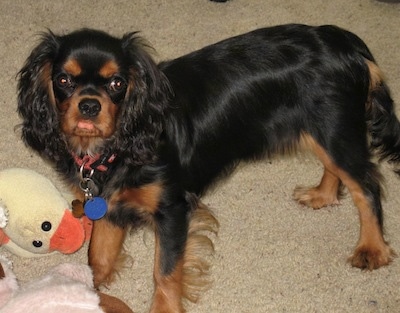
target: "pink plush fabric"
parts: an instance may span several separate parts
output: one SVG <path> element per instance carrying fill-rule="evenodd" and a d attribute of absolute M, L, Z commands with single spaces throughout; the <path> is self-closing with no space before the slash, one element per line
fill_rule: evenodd
<path fill-rule="evenodd" d="M 0 313 L 25 313 L 29 312 L 42 313 L 56 312 L 57 313 L 104 313 L 99 306 L 99 298 L 93 289 L 92 284 L 92 274 L 90 269 L 87 265 L 66 263 L 53 268 L 49 273 L 43 276 L 38 279 L 24 285 L 19 290 L 18 288 L 14 274 L 8 269 L 8 265 L 1 262 L 5 271 L 5 277 L 0 282 Z"/>
<path fill-rule="evenodd" d="M 13 294 L 18 288 L 18 286 L 15 275 L 12 271 L 11 267 L 12 267 L 10 262 L 1 256 L 0 257 L 0 263 L 2 266 L 5 276 L 6 277 L 0 277 L 0 310 L 11 298 Z"/>

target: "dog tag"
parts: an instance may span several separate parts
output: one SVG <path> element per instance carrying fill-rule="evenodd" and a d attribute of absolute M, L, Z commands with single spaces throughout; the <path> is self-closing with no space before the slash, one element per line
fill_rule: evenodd
<path fill-rule="evenodd" d="M 92 198 L 87 200 L 84 206 L 84 210 L 85 214 L 88 218 L 92 220 L 96 220 L 100 219 L 105 216 L 105 215 L 107 211 L 107 205 L 106 200 L 100 197 L 94 197 Z"/>

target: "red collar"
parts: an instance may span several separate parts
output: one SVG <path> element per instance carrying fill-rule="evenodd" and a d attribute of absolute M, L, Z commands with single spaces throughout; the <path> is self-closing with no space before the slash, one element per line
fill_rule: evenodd
<path fill-rule="evenodd" d="M 97 154 L 93 156 L 87 154 L 82 157 L 79 156 L 74 153 L 72 153 L 72 155 L 76 163 L 79 167 L 82 167 L 86 170 L 98 170 L 104 172 L 108 170 L 110 166 L 114 161 L 117 155 L 115 154 L 108 155 L 102 154 Z"/>

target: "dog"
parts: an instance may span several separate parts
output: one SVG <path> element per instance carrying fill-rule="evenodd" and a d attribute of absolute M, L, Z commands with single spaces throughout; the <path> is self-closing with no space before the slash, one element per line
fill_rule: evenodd
<path fill-rule="evenodd" d="M 184 270 L 185 259 L 190 259 L 189 246 L 191 223 L 197 210 L 206 212 L 199 201 L 206 192 L 233 171 L 238 164 L 291 153 L 304 149 L 312 151 L 324 165 L 324 172 L 320 183 L 315 187 L 294 189 L 294 198 L 300 203 L 316 209 L 338 204 L 341 186 L 347 187 L 358 210 L 361 224 L 359 240 L 349 261 L 353 267 L 371 270 L 389 264 L 396 255 L 384 239 L 381 200 L 381 174 L 371 158 L 375 155 L 396 165 L 400 159 L 400 124 L 395 114 L 389 89 L 377 64 L 364 42 L 353 33 L 332 25 L 316 26 L 289 24 L 260 29 L 221 41 L 181 57 L 156 64 L 151 55 L 149 44 L 135 32 L 117 38 L 104 32 L 90 29 L 81 29 L 65 35 L 56 35 L 50 31 L 44 34 L 27 59 L 18 76 L 18 112 L 22 120 L 20 127 L 24 142 L 52 164 L 75 192 L 79 204 L 86 205 L 96 199 L 95 210 L 105 211 L 96 215 L 88 253 L 96 287 L 111 280 L 119 260 L 127 231 L 149 223 L 153 226 L 155 234 L 154 296 L 150 312 L 184 312 L 182 301 L 191 282 Z M 206 227 L 215 224 L 210 214 L 203 214 Z"/>

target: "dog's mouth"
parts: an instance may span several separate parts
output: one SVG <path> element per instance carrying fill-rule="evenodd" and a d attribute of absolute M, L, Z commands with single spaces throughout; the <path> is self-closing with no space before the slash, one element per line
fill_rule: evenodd
<path fill-rule="evenodd" d="M 82 118 L 74 121 L 68 120 L 68 122 L 64 124 L 62 128 L 68 142 L 69 148 L 73 151 L 77 153 L 85 153 L 89 154 L 98 153 L 102 150 L 104 145 L 104 141 L 112 135 L 114 131 L 114 127 L 108 124 L 96 123 L 96 121 Z"/>
<path fill-rule="evenodd" d="M 101 130 L 97 127 L 96 126 L 94 122 L 90 120 L 84 120 L 84 119 L 78 121 L 75 128 L 74 127 L 73 133 L 75 136 L 86 137 L 102 137 L 103 135 Z"/>

